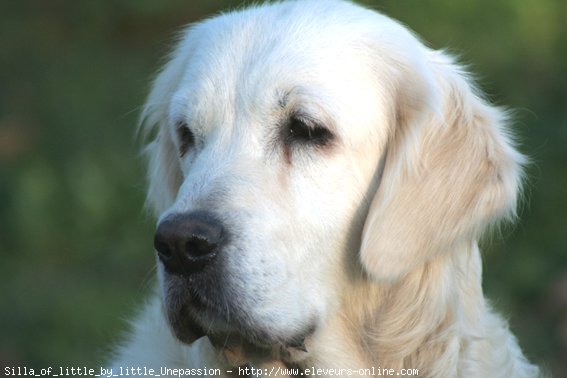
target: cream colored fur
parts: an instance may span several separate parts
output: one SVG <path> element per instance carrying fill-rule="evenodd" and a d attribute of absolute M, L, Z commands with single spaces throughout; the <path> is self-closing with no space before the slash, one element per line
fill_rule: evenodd
<path fill-rule="evenodd" d="M 419 377 L 536 377 L 539 370 L 526 360 L 503 319 L 494 313 L 482 294 L 479 239 L 492 225 L 514 218 L 524 159 L 514 148 L 508 132 L 505 113 L 484 101 L 460 67 L 445 53 L 424 47 L 407 29 L 391 19 L 347 2 L 310 0 L 263 5 L 213 18 L 187 28 L 155 82 L 144 112 L 146 132 L 158 134 L 146 150 L 149 158 L 149 203 L 161 219 L 168 214 L 207 207 L 239 227 L 239 256 L 231 257 L 232 292 L 242 304 L 252 303 L 248 315 L 261 328 L 283 339 L 311 318 L 317 327 L 306 339 L 306 352 L 275 345 L 268 354 L 257 355 L 243 347 L 213 346 L 205 336 L 188 345 L 176 340 L 164 316 L 167 274 L 157 262 L 161 288 L 132 326 L 131 336 L 117 353 L 113 367 L 130 366 L 185 368 L 220 367 L 226 376 L 232 366 L 244 363 L 263 368 L 277 367 L 358 369 L 365 368 L 419 369 Z M 286 154 L 277 136 L 287 113 L 299 108 L 333 132 L 333 146 L 326 148 L 296 147 Z M 199 140 L 188 156 L 180 157 L 175 126 L 186 121 Z M 211 321 L 210 333 L 218 326 Z"/>

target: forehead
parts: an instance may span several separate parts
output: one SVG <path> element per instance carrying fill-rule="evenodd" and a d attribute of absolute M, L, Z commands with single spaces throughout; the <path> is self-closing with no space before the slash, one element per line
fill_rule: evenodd
<path fill-rule="evenodd" d="M 343 14 L 346 22 L 336 22 L 337 15 L 325 14 L 325 8 L 313 13 L 306 10 L 298 11 L 298 2 L 289 2 L 266 7 L 228 14 L 208 20 L 189 29 L 181 45 L 182 53 L 187 55 L 184 73 L 174 94 L 171 109 L 172 117 L 189 117 L 207 124 L 228 123 L 241 116 L 267 117 L 276 107 L 289 106 L 309 107 L 325 113 L 340 123 L 342 118 L 348 118 L 350 122 L 369 120 L 383 107 L 383 94 L 378 88 L 386 85 L 376 74 L 368 33 L 364 24 L 367 15 L 365 10 L 347 8 L 348 12 L 355 12 L 349 17 Z M 336 13 L 336 7 L 329 7 Z"/>

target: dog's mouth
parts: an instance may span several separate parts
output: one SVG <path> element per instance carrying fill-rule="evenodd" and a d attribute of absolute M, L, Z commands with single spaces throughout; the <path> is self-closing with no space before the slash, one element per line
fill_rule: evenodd
<path fill-rule="evenodd" d="M 304 334 L 300 334 L 285 340 L 280 340 L 269 344 L 265 340 L 253 339 L 241 333 L 216 333 L 206 334 L 212 344 L 225 358 L 228 363 L 233 366 L 239 366 L 244 364 L 278 360 L 285 362 L 296 362 L 304 359 L 308 353 L 307 345 L 312 331 L 310 330 Z"/>
<path fill-rule="evenodd" d="M 272 358 L 280 358 L 287 359 L 291 356 L 304 355 L 308 351 L 306 343 L 315 330 L 314 321 L 300 332 L 294 332 L 283 336 L 257 325 L 245 308 L 234 306 L 217 293 L 210 293 L 197 290 L 194 280 L 176 276 L 168 279 L 169 283 L 164 303 L 169 324 L 176 337 L 185 344 L 191 344 L 202 336 L 207 336 L 215 348 L 223 353 L 229 362 L 235 366 L 253 360 Z"/>

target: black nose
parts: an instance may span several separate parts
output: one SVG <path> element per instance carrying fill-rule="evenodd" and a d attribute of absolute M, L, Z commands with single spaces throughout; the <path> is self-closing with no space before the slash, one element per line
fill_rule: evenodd
<path fill-rule="evenodd" d="M 195 212 L 186 214 L 173 214 L 161 221 L 155 234 L 154 245 L 160 260 L 168 272 L 175 274 L 187 276 L 202 270 L 214 259 L 223 237 L 223 228 L 220 222 L 207 212 Z"/>

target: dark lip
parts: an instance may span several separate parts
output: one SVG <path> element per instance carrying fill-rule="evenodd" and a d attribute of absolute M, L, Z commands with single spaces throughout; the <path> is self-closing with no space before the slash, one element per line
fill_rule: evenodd
<path fill-rule="evenodd" d="M 198 296 L 191 304 L 191 310 L 196 323 L 195 326 L 202 330 L 203 334 L 209 337 L 215 346 L 224 345 L 222 346 L 238 345 L 257 355 L 263 354 L 271 350 L 290 347 L 295 348 L 299 348 L 304 345 L 304 340 L 314 334 L 317 328 L 315 321 L 310 321 L 306 327 L 301 331 L 293 335 L 289 334 L 284 337 L 271 334 L 267 331 L 244 324 L 236 318 L 232 318 L 232 321 L 227 320 L 224 315 L 212 307 L 200 300 Z M 206 327 L 207 324 L 211 324 L 218 322 L 216 327 Z"/>
<path fill-rule="evenodd" d="M 190 339 L 182 336 L 190 332 L 198 337 L 206 336 L 223 344 L 231 340 L 235 343 L 244 346 L 248 349 L 257 351 L 283 347 L 293 347 L 314 333 L 316 328 L 316 320 L 309 321 L 301 332 L 293 335 L 280 336 L 271 333 L 267 330 L 255 327 L 245 309 L 241 307 L 239 303 L 229 299 L 226 293 L 218 293 L 212 290 L 212 281 L 204 274 L 198 274 L 191 278 L 170 277 L 175 281 L 176 290 L 172 294 L 171 302 L 180 305 L 176 308 L 168 308 L 170 324 L 181 341 L 187 343 L 191 343 Z"/>
<path fill-rule="evenodd" d="M 166 279 L 170 281 L 168 286 L 172 289 L 165 294 L 168 298 L 165 302 L 171 304 L 165 307 L 172 328 L 182 334 L 184 333 L 184 329 L 194 329 L 200 336 L 212 334 L 221 329 L 224 331 L 233 329 L 236 334 L 238 320 L 233 317 L 233 308 L 230 302 L 225 303 L 223 295 L 218 293 L 213 289 L 212 282 L 208 279 L 206 274 L 201 273 L 191 277 L 181 277 L 174 275 L 168 275 Z"/>
<path fill-rule="evenodd" d="M 229 304 L 218 303 L 218 300 L 212 300 L 209 298 L 214 297 L 215 294 L 203 293 L 193 287 L 188 288 L 189 293 L 186 305 L 187 309 L 193 316 L 196 320 L 202 320 L 202 323 L 210 322 L 212 320 L 223 323 L 229 324 L 229 320 L 227 314 L 227 308 L 231 305 Z"/>
<path fill-rule="evenodd" d="M 197 313 L 207 312 L 209 306 L 206 301 L 202 300 L 200 295 L 193 289 L 189 289 L 189 298 L 188 306 Z"/>

